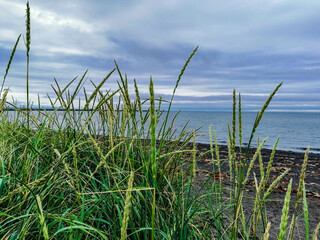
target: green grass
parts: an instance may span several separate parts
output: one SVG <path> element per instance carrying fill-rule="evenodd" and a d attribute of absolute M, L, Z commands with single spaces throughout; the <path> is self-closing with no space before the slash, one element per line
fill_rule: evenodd
<path fill-rule="evenodd" d="M 169 122 L 169 114 L 176 90 L 187 66 L 196 52 L 197 48 L 190 54 L 178 77 L 167 111 L 161 111 L 164 100 L 155 98 L 152 78 L 149 85 L 150 97 L 144 100 L 140 98 L 138 83 L 134 81 L 135 95 L 129 94 L 127 75 L 123 76 L 116 62 L 115 67 L 99 84 L 92 83 L 95 90 L 89 95 L 83 86 L 87 71 L 79 78 L 74 78 L 65 86 L 60 86 L 56 80 L 56 85 L 52 87 L 56 98 L 48 97 L 52 108 L 66 111 L 31 111 L 29 99 L 29 80 L 27 71 L 27 109 L 23 111 L 7 100 L 8 91 L 3 89 L 20 37 L 19 36 L 11 54 L 1 87 L 0 124 L 0 239 L 7 239 L 214 239 L 267 239 L 274 226 L 270 226 L 267 216 L 267 203 L 272 192 L 285 173 L 271 183 L 269 177 L 277 141 L 267 166 L 262 167 L 261 150 L 266 139 L 259 144 L 253 159 L 249 160 L 249 148 L 256 130 L 265 111 L 281 84 L 272 93 L 256 117 L 247 151 L 243 153 L 235 147 L 237 140 L 242 144 L 241 96 L 237 98 L 234 90 L 232 123 L 229 133 L 229 159 L 219 158 L 219 147 L 210 126 L 210 154 L 214 169 L 218 173 L 223 164 L 229 166 L 232 177 L 231 189 L 225 186 L 220 176 L 212 182 L 208 180 L 199 187 L 196 183 L 196 161 L 202 156 L 196 155 L 196 132 L 187 130 L 187 126 L 178 134 L 173 127 L 175 117 Z M 290 232 L 287 226 L 291 182 L 285 199 L 279 236 L 282 240 L 286 236 L 293 237 L 295 218 L 299 210 L 304 213 L 307 233 L 309 233 L 308 210 L 304 185 L 305 170 L 308 155 L 307 153 L 300 178 L 298 201 L 295 206 L 295 213 Z M 250 214 L 245 213 L 243 203 L 245 186 L 255 160 L 260 163 L 260 179 L 255 178 L 256 195 L 252 201 L 254 206 Z M 118 89 L 112 92 L 102 90 L 112 74 L 119 74 Z M 27 21 L 26 52 L 29 57 L 30 43 L 30 8 L 27 4 Z M 82 92 L 85 97 L 85 104 L 81 111 L 76 111 L 79 107 L 79 96 Z M 14 117 L 3 111 L 6 106 L 16 107 Z M 236 130 L 238 124 L 239 134 L 237 139 Z M 29 69 L 29 58 L 27 58 L 27 69 Z M 239 118 L 237 123 L 236 114 L 237 110 Z"/>

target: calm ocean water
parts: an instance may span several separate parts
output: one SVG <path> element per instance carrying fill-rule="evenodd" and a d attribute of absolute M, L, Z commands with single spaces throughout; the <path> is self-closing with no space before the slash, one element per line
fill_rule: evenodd
<path fill-rule="evenodd" d="M 310 152 L 320 153 L 320 113 L 290 112 L 266 112 L 257 129 L 252 146 L 256 146 L 257 138 L 258 136 L 261 142 L 265 137 L 269 137 L 264 146 L 266 148 L 272 148 L 278 136 L 280 136 L 280 138 L 277 149 L 304 152 L 307 147 L 310 146 Z M 176 119 L 174 126 L 178 133 L 181 131 L 185 124 L 189 121 L 187 129 L 192 131 L 201 127 L 201 129 L 197 132 L 199 136 L 197 137 L 196 141 L 202 143 L 209 143 L 209 126 L 212 125 L 212 129 L 216 132 L 218 144 L 227 144 L 227 134 L 228 136 L 227 124 L 229 123 L 231 128 L 232 112 L 216 112 L 186 111 L 180 113 Z M 256 116 L 256 112 L 242 112 L 242 118 L 243 140 L 244 145 L 248 142 L 250 135 Z M 98 117 L 94 119 L 95 128 L 100 129 L 101 125 Z M 9 116 L 13 117 L 15 112 L 7 112 Z M 169 116 L 172 118 L 177 112 L 171 112 Z M 57 112 L 58 116 L 59 115 L 64 113 Z"/>
<path fill-rule="evenodd" d="M 265 145 L 265 148 L 272 148 L 278 136 L 280 136 L 279 143 L 277 149 L 297 151 L 305 151 L 306 147 L 310 145 L 310 151 L 316 153 L 320 153 L 320 113 L 290 112 L 266 112 L 255 134 L 255 144 L 258 136 L 261 142 L 265 137 L 269 137 Z M 212 128 L 216 133 L 218 142 L 221 144 L 226 144 L 228 132 L 227 129 L 227 123 L 231 126 L 232 116 L 232 112 L 186 112 L 188 111 L 180 113 L 174 125 L 178 130 L 182 128 L 185 123 L 189 120 L 189 123 L 187 129 L 192 130 L 202 126 L 202 128 L 197 132 L 204 135 L 197 137 L 197 142 L 205 143 L 209 143 L 209 127 L 212 123 Z M 253 112 L 242 112 L 243 143 L 247 143 L 257 114 Z"/>

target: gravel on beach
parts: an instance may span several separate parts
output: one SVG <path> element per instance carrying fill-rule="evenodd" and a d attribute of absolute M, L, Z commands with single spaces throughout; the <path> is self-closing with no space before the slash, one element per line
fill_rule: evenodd
<path fill-rule="evenodd" d="M 298 188 L 301 169 L 305 153 L 299 152 L 277 150 L 273 162 L 269 179 L 269 184 L 281 174 L 288 169 L 290 170 L 279 183 L 269 199 L 271 201 L 267 203 L 267 209 L 268 219 L 271 223 L 271 231 L 270 239 L 276 239 L 279 231 L 279 227 L 283 202 L 289 181 L 293 180 L 289 221 L 290 223 L 292 216 Z M 313 232 L 320 220 L 320 154 L 309 153 L 308 159 L 308 163 L 305 176 L 305 183 L 309 213 L 310 234 Z M 213 179 L 217 172 L 213 171 L 214 169 L 211 159 L 211 153 L 207 153 L 210 149 L 210 145 L 197 143 L 198 154 L 196 184 L 200 185 L 210 177 Z M 252 199 L 255 195 L 256 191 L 254 185 L 254 175 L 251 174 L 248 181 L 243 202 L 245 212 L 249 213 L 252 208 L 252 201 L 246 199 Z M 305 239 L 304 224 L 304 220 L 303 215 L 299 218 L 295 233 L 294 239 Z M 219 172 L 223 177 L 224 184 L 230 183 L 229 167 L 227 162 L 224 163 Z M 262 149 L 261 153 L 264 166 L 266 168 L 272 152 L 270 149 Z M 228 150 L 227 146 L 219 145 L 219 155 L 220 159 L 228 159 Z M 260 168 L 259 161 L 257 158 L 252 169 L 258 180 L 260 177 Z M 249 159 L 251 159 L 256 149 L 252 148 L 249 152 Z M 300 209 L 299 214 L 303 213 Z"/>

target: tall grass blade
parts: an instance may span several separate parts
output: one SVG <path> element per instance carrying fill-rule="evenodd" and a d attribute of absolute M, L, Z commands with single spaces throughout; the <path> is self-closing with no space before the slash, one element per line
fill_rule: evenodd
<path fill-rule="evenodd" d="M 39 211 L 39 216 L 40 224 L 42 228 L 42 233 L 45 240 L 49 240 L 49 237 L 48 230 L 47 226 L 45 222 L 45 218 L 43 212 L 42 203 L 39 195 L 37 195 L 36 198 L 38 206 L 40 213 Z"/>
<path fill-rule="evenodd" d="M 15 54 L 17 48 L 21 35 L 22 34 L 20 34 L 17 39 L 12 51 L 10 57 L 6 68 L 4 77 L 2 83 L 0 92 L 0 96 L 1 96 L 3 89 L 6 79 L 7 76 L 11 65 L 11 63 Z"/>
<path fill-rule="evenodd" d="M 164 136 L 164 133 L 166 130 L 167 123 L 169 115 L 175 94 L 176 91 L 178 87 L 182 77 L 186 69 L 192 58 L 198 50 L 199 46 L 197 46 L 193 51 L 189 57 L 181 70 L 175 85 L 172 96 L 171 95 L 171 100 L 170 100 L 166 116 L 164 121 L 163 134 Z M 161 149 L 162 148 L 164 139 L 161 139 L 159 149 Z"/>
<path fill-rule="evenodd" d="M 10 89 L 6 89 L 4 92 L 0 101 L 0 115 L 1 115 L 5 108 L 5 104 L 6 104 L 7 97 L 9 90 Z"/>
<path fill-rule="evenodd" d="M 126 192 L 126 196 L 125 200 L 124 211 L 122 218 L 121 235 L 121 240 L 125 240 L 127 237 L 127 230 L 129 219 L 130 210 L 131 204 L 132 193 L 134 176 L 134 172 L 132 170 L 128 181 L 128 188 Z"/>
<path fill-rule="evenodd" d="M 90 103 L 96 96 L 99 92 L 100 89 L 103 85 L 109 78 L 115 70 L 114 68 L 100 83 L 98 86 L 96 86 L 93 92 L 90 96 L 88 100 L 87 100 L 85 105 L 84 108 L 85 109 L 87 109 Z"/>
<path fill-rule="evenodd" d="M 284 83 L 280 83 L 274 90 L 270 95 L 266 101 L 262 108 L 257 114 L 256 119 L 253 126 L 249 140 L 246 153 L 246 158 L 248 157 L 249 149 L 254 136 L 256 130 L 266 110 L 274 96 L 279 89 L 282 85 Z"/>
<path fill-rule="evenodd" d="M 292 182 L 292 178 L 289 183 L 288 187 L 284 201 L 284 203 L 282 211 L 280 226 L 280 230 L 278 238 L 280 240 L 284 240 L 286 235 L 286 230 L 288 219 L 289 207 L 291 194 Z"/>
<path fill-rule="evenodd" d="M 150 78 L 149 88 L 150 96 L 150 123 L 151 141 L 150 160 L 152 172 L 153 186 L 156 192 L 157 181 L 156 183 L 156 180 L 157 173 L 156 156 L 157 152 L 156 151 L 156 125 L 157 119 L 156 121 L 155 102 L 153 84 L 152 78 Z M 155 238 L 155 194 L 152 206 L 152 240 Z"/>
<path fill-rule="evenodd" d="M 238 132 L 239 136 L 239 150 L 241 155 L 242 149 L 242 116 L 241 101 L 241 95 L 239 92 L 238 100 L 239 98 L 238 103 L 238 122 L 239 134 Z"/>
<path fill-rule="evenodd" d="M 309 240 L 310 239 L 309 232 L 309 222 L 308 211 L 308 207 L 306 195 L 305 183 L 303 180 L 303 185 L 302 189 L 303 195 L 303 209 L 305 224 L 305 230 L 306 240 Z"/>
<path fill-rule="evenodd" d="M 243 166 L 239 177 L 239 186 L 237 196 L 239 199 L 240 193 L 241 189 L 242 191 L 243 185 L 243 181 L 245 173 L 245 167 L 244 167 L 249 156 L 249 152 L 254 135 L 257 128 L 266 110 L 274 96 L 280 87 L 281 87 L 282 83 L 280 83 L 274 90 L 270 95 L 261 109 L 257 114 L 251 133 L 247 147 L 245 155 L 245 157 L 242 162 L 241 166 Z M 239 200 L 238 198 L 237 202 Z"/>
<path fill-rule="evenodd" d="M 263 236 L 263 240 L 268 240 L 269 238 L 269 232 L 271 227 L 271 223 L 269 222 L 268 222 L 265 232 Z"/>
<path fill-rule="evenodd" d="M 318 239 L 317 235 L 318 236 L 320 228 L 320 222 L 319 222 L 316 227 L 314 231 L 312 240 L 317 240 Z"/>
<path fill-rule="evenodd" d="M 156 165 L 156 124 L 157 120 L 156 119 L 155 104 L 154 91 L 153 86 L 153 82 L 151 78 L 150 80 L 149 86 L 150 96 L 150 123 L 151 141 L 151 145 L 150 160 L 152 168 L 152 172 L 154 184 L 154 188 L 155 186 L 156 182 L 156 176 L 157 172 Z"/>
<path fill-rule="evenodd" d="M 295 208 L 294 210 L 292 227 L 290 233 L 290 238 L 293 239 L 294 229 L 295 231 L 296 219 L 298 211 L 298 208 L 301 203 L 301 202 L 303 195 L 303 188 L 305 176 L 307 166 L 309 151 L 310 147 L 308 147 L 305 153 L 304 160 L 303 162 L 299 180 L 299 182 L 297 194 L 297 199 L 295 204 Z"/>
<path fill-rule="evenodd" d="M 25 46 L 26 44 L 27 65 L 26 82 L 27 101 L 27 125 L 28 131 L 30 128 L 30 114 L 29 110 L 30 106 L 29 91 L 29 66 L 30 58 L 29 54 L 31 42 L 31 33 L 30 14 L 30 9 L 29 2 L 27 2 L 26 7 L 26 41 Z"/>

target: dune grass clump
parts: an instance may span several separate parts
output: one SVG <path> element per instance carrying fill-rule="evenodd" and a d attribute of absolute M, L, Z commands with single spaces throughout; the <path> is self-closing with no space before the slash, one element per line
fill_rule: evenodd
<path fill-rule="evenodd" d="M 233 104 L 233 118 L 229 133 L 229 158 L 225 159 L 220 158 L 216 135 L 210 131 L 211 147 L 209 151 L 216 174 L 224 164 L 229 166 L 230 177 L 230 187 L 225 186 L 220 174 L 213 182 L 207 181 L 199 186 L 195 183 L 197 162 L 196 131 L 188 131 L 186 126 L 178 134 L 173 127 L 176 115 L 169 121 L 169 115 L 175 92 L 186 68 L 197 49 L 193 51 L 183 67 L 176 83 L 167 111 L 162 111 L 164 100 L 155 98 L 152 78 L 149 85 L 150 98 L 144 100 L 140 97 L 138 83 L 134 81 L 134 96 L 129 91 L 127 76 L 122 74 L 118 65 L 98 84 L 92 83 L 95 91 L 88 93 L 83 86 L 88 71 L 79 78 L 74 78 L 65 86 L 61 86 L 56 79 L 53 88 L 56 97 L 48 97 L 53 111 L 30 109 L 28 69 L 27 72 L 27 109 L 21 109 L 13 103 L 7 101 L 8 89 L 2 90 L 20 38 L 19 36 L 11 54 L 1 87 L 0 120 L 0 239 L 213 239 L 268 239 L 273 227 L 268 220 L 266 204 L 276 185 L 286 173 L 269 183 L 269 175 L 277 145 L 277 141 L 266 167 L 262 166 L 261 151 L 266 139 L 259 143 L 253 158 L 249 160 L 249 150 L 254 134 L 265 111 L 281 84 L 272 93 L 258 114 L 253 127 L 248 147 L 244 153 L 236 149 L 236 115 L 237 97 L 234 91 Z M 249 177 L 252 173 L 252 166 L 257 159 L 260 165 L 260 179 L 255 178 L 256 193 L 253 202 L 253 208 L 250 214 L 245 213 L 243 204 L 244 192 Z M 293 238 L 296 214 L 288 227 L 288 210 L 290 199 L 291 182 L 284 203 L 279 239 L 289 236 Z M 307 204 L 304 183 L 305 168 L 308 155 L 307 153 L 299 184 L 298 201 L 294 209 L 297 213 L 301 202 L 306 224 L 306 232 L 309 233 Z M 119 78 L 117 90 L 102 91 L 110 76 L 117 73 Z M 28 57 L 30 48 L 30 9 L 27 3 L 27 21 L 26 52 Z M 238 140 L 242 145 L 241 95 L 238 100 Z M 85 97 L 85 105 L 80 105 L 79 95 L 83 93 Z M 7 106 L 15 109 L 15 115 L 4 111 Z M 29 58 L 27 59 L 27 69 L 29 68 Z M 319 228 L 315 232 L 316 237 Z"/>

